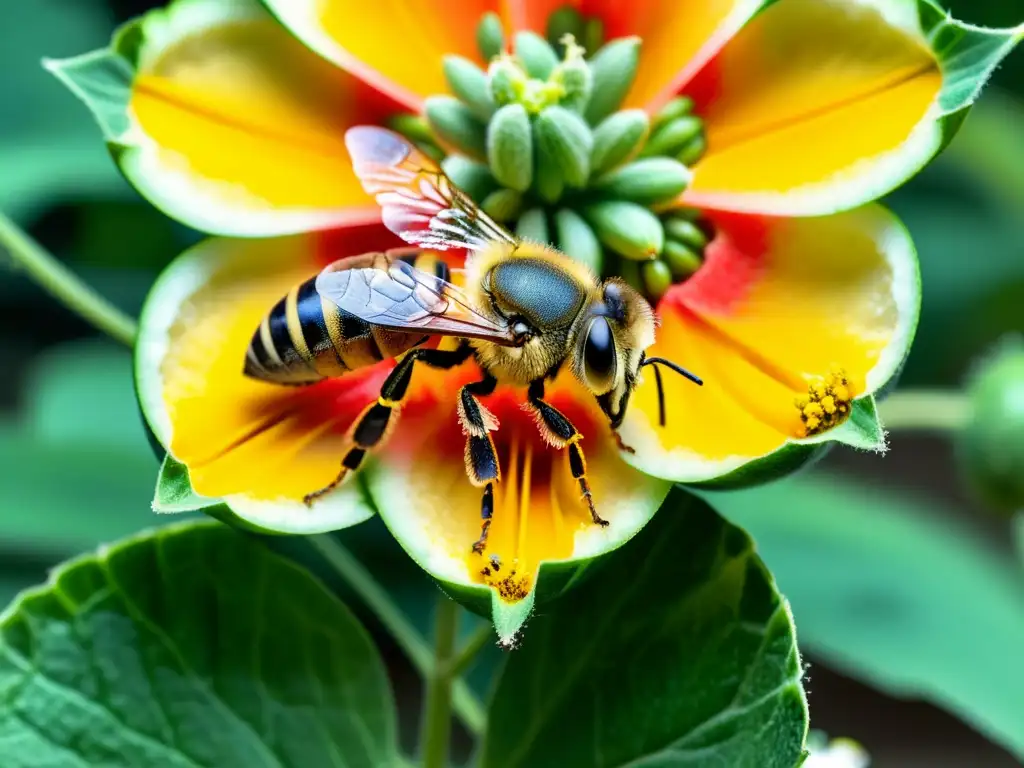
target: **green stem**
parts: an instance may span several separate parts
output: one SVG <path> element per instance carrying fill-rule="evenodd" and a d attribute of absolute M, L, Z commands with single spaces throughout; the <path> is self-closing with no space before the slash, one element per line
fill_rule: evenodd
<path fill-rule="evenodd" d="M 0 212 L 0 244 L 6 248 L 14 260 L 42 287 L 59 301 L 78 314 L 95 327 L 130 348 L 134 342 L 137 326 L 134 320 L 111 304 L 83 282 L 5 215 Z"/>
<path fill-rule="evenodd" d="M 434 673 L 434 655 L 427 642 L 366 569 L 344 546 L 327 533 L 309 537 L 313 546 L 355 591 L 378 618 L 406 654 L 410 661 L 424 679 L 430 680 Z M 451 698 L 454 710 L 467 729 L 475 736 L 482 735 L 486 721 L 486 715 L 482 705 L 463 680 L 457 678 L 452 684 Z"/>
<path fill-rule="evenodd" d="M 449 672 L 454 677 L 460 676 L 472 663 L 480 651 L 488 644 L 494 642 L 494 631 L 491 623 L 482 623 L 473 633 L 451 662 Z"/>
<path fill-rule="evenodd" d="M 905 390 L 894 393 L 879 403 L 879 416 L 882 423 L 886 428 L 894 430 L 914 430 L 944 432 L 955 431 L 965 426 L 970 417 L 970 405 L 966 395 L 956 391 L 932 390 Z"/>
<path fill-rule="evenodd" d="M 451 692 L 452 682 L 451 667 L 454 653 L 458 619 L 458 605 L 444 594 L 438 600 L 435 618 L 435 641 L 433 674 L 427 678 L 427 686 L 421 730 L 421 762 L 424 768 L 446 768 L 450 740 L 452 700 Z"/>

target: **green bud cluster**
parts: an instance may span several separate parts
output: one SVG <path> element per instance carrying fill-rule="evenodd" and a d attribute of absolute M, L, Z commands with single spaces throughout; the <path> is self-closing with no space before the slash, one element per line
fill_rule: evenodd
<path fill-rule="evenodd" d="M 567 6 L 557 10 L 549 17 L 546 38 L 531 32 L 518 32 L 509 46 L 497 15 L 485 14 L 477 29 L 477 44 L 487 69 L 461 56 L 447 56 L 443 68 L 452 95 L 430 96 L 425 103 L 425 119 L 401 115 L 390 124 L 433 157 L 444 156 L 442 166 L 453 182 L 468 193 L 488 214 L 526 238 L 551 244 L 603 274 L 620 274 L 654 300 L 699 269 L 710 233 L 696 218 L 696 212 L 679 208 L 675 202 L 691 181 L 691 166 L 699 160 L 706 147 L 702 120 L 693 113 L 694 104 L 687 96 L 673 99 L 651 119 L 643 109 L 620 109 L 636 77 L 641 41 L 636 36 L 604 42 L 602 24 Z"/>

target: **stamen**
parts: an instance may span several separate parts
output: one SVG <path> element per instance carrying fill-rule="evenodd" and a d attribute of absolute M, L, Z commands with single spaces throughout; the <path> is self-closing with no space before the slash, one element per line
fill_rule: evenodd
<path fill-rule="evenodd" d="M 836 365 L 828 375 L 817 377 L 808 384 L 807 394 L 796 398 L 794 404 L 798 411 L 802 425 L 802 436 L 811 436 L 822 433 L 839 425 L 850 415 L 852 395 L 850 384 L 845 370 Z"/>

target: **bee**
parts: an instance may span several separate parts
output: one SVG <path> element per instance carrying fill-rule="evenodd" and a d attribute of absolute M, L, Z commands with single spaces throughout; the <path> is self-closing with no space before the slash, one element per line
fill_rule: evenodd
<path fill-rule="evenodd" d="M 654 365 L 662 426 L 666 417 L 659 363 L 701 385 L 700 378 L 666 359 L 645 356 L 655 337 L 655 314 L 645 298 L 617 277 L 601 281 L 589 268 L 548 246 L 516 238 L 481 211 L 433 162 L 403 137 L 385 129 L 360 125 L 347 131 L 345 140 L 358 179 L 380 206 L 385 226 L 412 246 L 340 259 L 297 287 L 273 307 L 256 330 L 246 353 L 244 374 L 263 381 L 289 385 L 316 383 L 392 358 L 400 358 L 383 383 L 378 397 L 354 422 L 338 476 L 332 483 L 305 496 L 307 505 L 336 487 L 388 438 L 416 365 L 448 370 L 474 358 L 482 377 L 460 388 L 456 411 L 466 437 L 465 464 L 469 481 L 482 489 L 480 536 L 471 549 L 483 553 L 494 508 L 494 484 L 500 481 L 501 471 L 492 433 L 498 422 L 480 401 L 501 384 L 527 388 L 527 407 L 534 412 L 541 434 L 553 448 L 567 451 L 570 470 L 595 524 L 607 526 L 594 505 L 579 431 L 565 415 L 545 400 L 545 387 L 565 366 L 594 395 L 616 438 L 641 368 Z M 448 265 L 433 252 L 460 249 L 467 253 L 462 288 L 453 283 Z M 455 349 L 424 348 L 434 337 L 456 337 Z"/>

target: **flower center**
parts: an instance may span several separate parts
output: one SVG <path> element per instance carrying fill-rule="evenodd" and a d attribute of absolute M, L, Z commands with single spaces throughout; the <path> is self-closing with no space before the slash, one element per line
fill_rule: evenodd
<path fill-rule="evenodd" d="M 527 239 L 551 244 L 604 277 L 619 275 L 656 303 L 674 284 L 687 279 L 701 267 L 705 247 L 713 233 L 699 212 L 678 202 L 706 146 L 703 125 L 690 98 L 679 95 L 652 117 L 641 109 L 621 109 L 638 70 L 641 42 L 636 36 L 604 42 L 600 21 L 563 6 L 549 16 L 546 38 L 531 32 L 518 32 L 509 46 L 497 15 L 485 14 L 477 28 L 477 42 L 487 70 L 460 56 L 446 56 L 443 69 L 453 95 L 428 97 L 424 117 L 397 115 L 389 124 L 440 161 L 447 175 L 492 217 Z"/>

